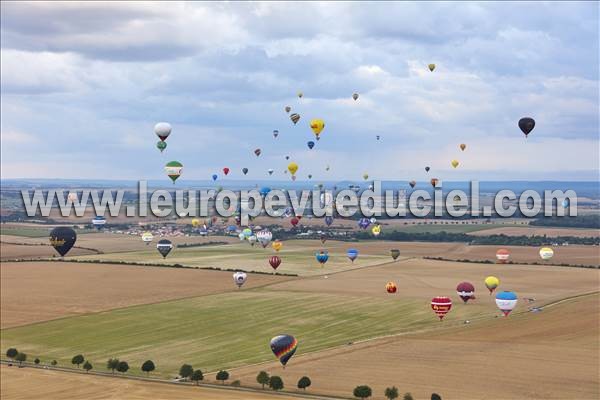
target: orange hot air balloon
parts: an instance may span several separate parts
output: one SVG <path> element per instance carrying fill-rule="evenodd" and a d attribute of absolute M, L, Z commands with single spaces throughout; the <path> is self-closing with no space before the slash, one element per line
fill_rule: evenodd
<path fill-rule="evenodd" d="M 391 294 L 396 293 L 397 291 L 397 287 L 395 283 L 391 281 L 387 283 L 385 287 L 387 292 Z"/>
<path fill-rule="evenodd" d="M 279 252 L 281 249 L 283 245 L 283 243 L 281 241 L 277 240 L 272 243 L 272 248 L 277 252 Z"/>
<path fill-rule="evenodd" d="M 466 144 L 462 143 L 461 145 L 460 143 L 460 148 L 463 152 L 466 148 Z"/>
<path fill-rule="evenodd" d="M 440 180 L 436 178 L 432 178 L 430 181 L 431 185 L 435 188 L 437 185 L 439 181 Z"/>
<path fill-rule="evenodd" d="M 496 252 L 496 257 L 499 263 L 503 264 L 507 262 L 510 256 L 510 253 L 508 249 L 502 248 Z"/>
<path fill-rule="evenodd" d="M 439 296 L 431 299 L 431 308 L 439 318 L 440 322 L 444 317 L 450 310 L 452 306 L 452 302 L 450 298 L 445 296 Z"/>

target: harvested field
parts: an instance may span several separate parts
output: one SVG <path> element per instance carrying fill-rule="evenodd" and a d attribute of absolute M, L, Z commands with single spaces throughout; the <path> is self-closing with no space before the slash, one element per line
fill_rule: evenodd
<path fill-rule="evenodd" d="M 469 234 L 477 236 L 484 236 L 498 234 L 503 234 L 509 236 L 519 236 L 523 235 L 528 236 L 543 236 L 545 235 L 549 237 L 565 236 L 584 237 L 600 237 L 600 230 L 596 229 L 561 228 L 538 227 L 534 226 L 516 227 L 496 227 L 484 230 L 469 232 Z"/>

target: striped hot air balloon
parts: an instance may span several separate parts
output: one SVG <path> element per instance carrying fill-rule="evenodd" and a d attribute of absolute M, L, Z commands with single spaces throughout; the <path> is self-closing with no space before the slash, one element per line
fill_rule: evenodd
<path fill-rule="evenodd" d="M 315 254 L 316 259 L 321 265 L 322 267 L 328 260 L 329 256 L 327 251 L 321 251 Z"/>
<path fill-rule="evenodd" d="M 278 256 L 271 256 L 269 259 L 269 263 L 274 270 L 276 270 L 280 265 L 282 261 L 280 257 Z"/>
<path fill-rule="evenodd" d="M 452 302 L 450 298 L 445 296 L 434 297 L 431 301 L 431 308 L 439 318 L 441 321 L 447 313 L 451 310 Z"/>
<path fill-rule="evenodd" d="M 354 249 L 348 249 L 347 252 L 347 256 L 353 263 L 356 258 L 357 258 L 359 253 L 358 250 Z"/>
<path fill-rule="evenodd" d="M 474 285 L 469 282 L 462 282 L 457 285 L 457 286 L 456 290 L 458 295 L 462 299 L 465 304 L 471 299 L 475 298 L 474 294 L 475 290 Z"/>
<path fill-rule="evenodd" d="M 496 303 L 497 307 L 501 310 L 505 317 L 510 313 L 516 306 L 518 301 L 517 295 L 513 292 L 508 291 L 504 291 L 497 294 L 496 299 Z"/>
<path fill-rule="evenodd" d="M 271 339 L 270 343 L 270 347 L 275 356 L 279 359 L 280 362 L 284 367 L 295 353 L 297 349 L 298 342 L 293 336 L 284 334 L 283 335 L 279 335 Z"/>
<path fill-rule="evenodd" d="M 176 161 L 172 161 L 168 163 L 167 163 L 165 167 L 165 171 L 166 173 L 173 182 L 174 183 L 180 176 L 182 172 L 183 166 L 180 162 Z"/>
<path fill-rule="evenodd" d="M 497 262 L 503 264 L 507 262 L 510 256 L 510 253 L 508 249 L 500 248 L 502 249 L 498 249 L 496 253 Z"/>

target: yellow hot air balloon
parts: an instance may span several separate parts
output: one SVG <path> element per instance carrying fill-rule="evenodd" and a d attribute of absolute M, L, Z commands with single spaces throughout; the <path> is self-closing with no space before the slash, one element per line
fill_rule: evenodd
<path fill-rule="evenodd" d="M 369 178 L 369 175 L 366 173 L 363 174 L 363 179 L 366 180 Z"/>
<path fill-rule="evenodd" d="M 288 165 L 288 169 L 291 174 L 294 176 L 298 169 L 298 165 L 294 162 L 290 162 Z"/>
<path fill-rule="evenodd" d="M 431 72 L 433 72 L 436 66 L 436 65 L 432 63 L 433 64 L 429 64 L 428 67 Z"/>
<path fill-rule="evenodd" d="M 457 168 L 459 164 L 459 161 L 457 160 L 453 160 L 452 159 L 451 164 L 454 168 Z"/>
<path fill-rule="evenodd" d="M 379 225 L 374 225 L 372 229 L 372 233 L 374 236 L 378 236 L 381 232 L 381 226 Z"/>
<path fill-rule="evenodd" d="M 500 282 L 498 278 L 494 276 L 487 276 L 484 281 L 485 285 L 488 289 L 490 292 L 490 294 L 499 286 Z"/>
<path fill-rule="evenodd" d="M 281 241 L 277 240 L 272 243 L 272 247 L 275 251 L 279 252 L 283 245 Z"/>
<path fill-rule="evenodd" d="M 463 144 L 459 144 L 461 145 L 459 146 L 462 151 L 464 151 L 466 148 L 466 144 L 462 143 Z"/>
<path fill-rule="evenodd" d="M 200 223 L 199 219 L 195 218 L 191 221 L 193 227 L 195 228 L 199 226 L 200 224 Z"/>
<path fill-rule="evenodd" d="M 554 256 L 554 252 L 552 248 L 546 247 L 544 247 L 540 249 L 539 252 L 540 257 L 544 260 L 548 260 L 552 258 Z"/>
<path fill-rule="evenodd" d="M 319 136 L 323 129 L 324 129 L 325 125 L 324 121 L 321 119 L 314 119 L 310 121 L 310 126 L 313 131 L 315 136 L 319 139 Z"/>

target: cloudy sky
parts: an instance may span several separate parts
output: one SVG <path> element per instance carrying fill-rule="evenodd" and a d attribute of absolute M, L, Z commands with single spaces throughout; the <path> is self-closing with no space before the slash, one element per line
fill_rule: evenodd
<path fill-rule="evenodd" d="M 49 178 L 162 179 L 164 163 L 177 159 L 185 165 L 183 179 L 206 179 L 226 166 L 232 169 L 230 176 L 240 177 L 242 166 L 251 169 L 246 179 L 266 179 L 268 167 L 276 169 L 272 179 L 285 179 L 286 154 L 300 165 L 299 180 L 311 173 L 315 179 L 360 179 L 365 171 L 374 179 L 429 179 L 423 168 L 431 165 L 431 175 L 446 180 L 597 180 L 599 168 L 599 6 L 598 2 L 500 3 L 246 3 L 145 3 L 1 2 L 1 124 L 2 178 Z M 174 127 L 163 155 L 155 147 L 154 123 L 167 120 Z M 327 125 L 313 151 L 305 143 L 314 138 L 308 124 L 311 118 L 323 118 Z M 526 140 L 516 122 L 525 115 L 536 119 L 536 127 Z M 288 105 L 302 117 L 294 127 L 283 108 Z M 452 158 L 461 161 L 458 170 L 449 166 Z M 255 148 L 263 149 L 259 159 L 252 153 Z M 426 67 L 430 62 L 437 66 L 432 74 Z M 274 128 L 281 132 L 277 140 L 271 136 Z M 361 93 L 358 102 L 351 99 L 353 92 Z M 459 151 L 460 142 L 468 145 L 466 152 Z"/>

